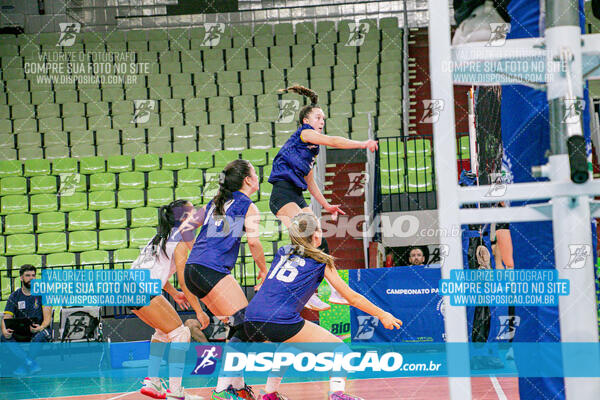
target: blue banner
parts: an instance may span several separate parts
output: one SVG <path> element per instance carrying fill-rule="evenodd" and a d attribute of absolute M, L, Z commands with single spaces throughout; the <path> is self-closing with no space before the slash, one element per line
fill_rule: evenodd
<path fill-rule="evenodd" d="M 266 378 L 271 372 L 289 378 L 326 380 L 332 375 L 350 376 L 354 379 L 405 377 L 447 377 L 451 373 L 455 377 L 478 376 L 549 377 L 600 377 L 600 343 L 511 343 L 514 352 L 523 355 L 525 360 L 516 367 L 515 362 L 507 361 L 493 369 L 483 369 L 469 358 L 476 350 L 499 354 L 503 358 L 509 347 L 505 344 L 492 343 L 484 344 L 451 343 L 445 344 L 419 343 L 366 343 L 358 344 L 332 343 L 237 343 L 233 346 L 213 343 L 193 343 L 188 346 L 183 373 L 184 377 L 196 376 L 209 378 L 221 375 L 237 376 L 242 374 L 249 378 Z M 0 377 L 20 377 L 16 371 L 23 363 L 23 354 L 36 353 L 35 360 L 38 368 L 35 374 L 36 378 L 81 377 L 93 378 L 102 377 L 113 378 L 146 377 L 151 344 L 147 342 L 126 342 L 113 344 L 107 343 L 0 343 L 1 364 Z M 539 363 L 540 356 L 562 358 L 564 363 Z M 168 363 L 162 362 L 159 376 L 169 376 Z M 164 352 L 164 360 L 169 360 L 169 348 Z M 452 354 L 454 358 L 448 362 L 447 354 Z"/>
<path fill-rule="evenodd" d="M 349 284 L 352 289 L 363 295 L 372 302 L 385 310 L 390 312 L 403 321 L 402 327 L 398 330 L 387 330 L 379 324 L 379 320 L 351 306 L 351 333 L 353 342 L 402 342 L 407 343 L 430 342 L 444 342 L 444 330 L 442 298 L 438 293 L 441 274 L 440 265 L 425 266 L 413 266 L 359 270 L 350 270 Z"/>

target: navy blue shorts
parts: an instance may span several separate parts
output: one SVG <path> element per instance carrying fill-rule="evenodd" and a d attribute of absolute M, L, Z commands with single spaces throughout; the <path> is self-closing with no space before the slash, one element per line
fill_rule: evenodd
<path fill-rule="evenodd" d="M 302 209 L 309 206 L 304 198 L 302 189 L 297 187 L 289 182 L 285 181 L 278 181 L 272 184 L 273 186 L 269 204 L 271 212 L 276 216 L 280 209 L 288 203 L 295 203 Z"/>

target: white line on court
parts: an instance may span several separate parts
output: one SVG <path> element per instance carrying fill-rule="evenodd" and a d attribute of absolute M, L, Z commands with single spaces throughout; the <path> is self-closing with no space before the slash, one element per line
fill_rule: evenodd
<path fill-rule="evenodd" d="M 127 392 L 111 398 L 105 399 L 106 400 L 115 400 L 130 394 L 137 393 L 137 391 L 132 391 L 134 392 Z"/>
<path fill-rule="evenodd" d="M 507 400 L 507 398 L 499 382 L 495 376 L 490 376 L 490 379 L 498 397 L 498 400 Z M 108 399 L 106 400 L 110 400 L 112 399 Z"/>

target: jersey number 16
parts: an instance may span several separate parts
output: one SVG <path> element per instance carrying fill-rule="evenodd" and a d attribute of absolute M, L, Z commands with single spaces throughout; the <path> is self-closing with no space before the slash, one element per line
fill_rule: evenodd
<path fill-rule="evenodd" d="M 296 257 L 292 259 L 286 257 L 282 257 L 281 259 L 268 277 L 268 279 L 272 279 L 274 277 L 280 281 L 288 283 L 294 281 L 294 280 L 298 274 L 298 270 L 296 266 L 305 266 L 305 260 L 301 258 Z"/>

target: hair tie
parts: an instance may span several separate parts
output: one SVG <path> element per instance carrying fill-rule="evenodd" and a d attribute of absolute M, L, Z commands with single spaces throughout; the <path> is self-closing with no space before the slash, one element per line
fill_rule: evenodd
<path fill-rule="evenodd" d="M 224 185 L 225 183 L 226 174 L 224 172 L 220 172 L 219 177 L 219 184 Z"/>

